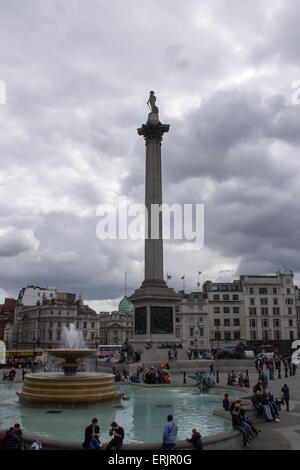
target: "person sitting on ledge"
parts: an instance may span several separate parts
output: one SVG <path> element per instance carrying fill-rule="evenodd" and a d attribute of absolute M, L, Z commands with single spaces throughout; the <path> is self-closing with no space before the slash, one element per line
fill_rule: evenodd
<path fill-rule="evenodd" d="M 105 450 L 110 450 L 114 448 L 118 451 L 120 450 L 123 444 L 124 435 L 124 431 L 123 427 L 119 426 L 115 421 L 111 423 L 111 428 L 109 432 L 110 437 L 111 436 L 115 436 L 113 438 L 108 444 Z"/>
<path fill-rule="evenodd" d="M 229 395 L 230 394 L 226 393 L 224 395 L 223 403 L 223 407 L 226 411 L 230 411 L 230 407 L 231 405 L 229 399 L 228 400 Z"/>
<path fill-rule="evenodd" d="M 239 413 L 239 406 L 237 403 L 232 413 L 232 423 L 233 429 L 237 430 L 241 432 L 243 436 L 243 443 L 245 447 L 249 447 L 248 443 L 251 439 L 249 435 L 249 433 L 246 427 L 245 427 L 241 417 Z"/>
<path fill-rule="evenodd" d="M 100 442 L 99 438 L 100 434 L 100 431 L 97 418 L 93 418 L 92 423 L 92 424 L 88 426 L 85 430 L 85 439 L 82 445 L 82 446 L 85 450 L 89 449 L 96 450 L 100 450 Z"/>

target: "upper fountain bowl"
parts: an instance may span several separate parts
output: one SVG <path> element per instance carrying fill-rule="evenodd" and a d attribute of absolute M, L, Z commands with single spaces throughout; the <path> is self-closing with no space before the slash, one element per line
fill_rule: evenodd
<path fill-rule="evenodd" d="M 62 358 L 66 361 L 60 365 L 63 368 L 65 376 L 75 376 L 78 368 L 86 364 L 81 364 L 77 362 L 77 359 L 93 355 L 97 353 L 97 350 L 87 349 L 53 349 L 45 351 L 48 353 L 56 357 Z"/>

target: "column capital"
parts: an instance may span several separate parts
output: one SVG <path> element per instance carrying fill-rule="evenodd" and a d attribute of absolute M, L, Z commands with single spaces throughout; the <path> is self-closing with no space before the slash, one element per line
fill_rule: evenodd
<path fill-rule="evenodd" d="M 146 141 L 150 140 L 154 140 L 161 141 L 163 134 L 169 131 L 170 124 L 163 124 L 159 122 L 157 124 L 153 124 L 149 122 L 146 123 L 148 124 L 144 124 L 138 129 L 137 130 L 138 134 L 143 136 Z"/>

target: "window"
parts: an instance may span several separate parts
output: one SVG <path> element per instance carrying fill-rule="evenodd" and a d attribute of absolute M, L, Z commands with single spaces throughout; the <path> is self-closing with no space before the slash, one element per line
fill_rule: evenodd
<path fill-rule="evenodd" d="M 233 313 L 235 314 L 239 314 L 240 313 L 239 308 L 240 307 L 233 307 Z"/>
<path fill-rule="evenodd" d="M 249 291 L 250 295 L 254 295 L 254 288 L 252 287 L 250 287 Z"/>
<path fill-rule="evenodd" d="M 215 314 L 219 314 L 220 312 L 220 307 L 214 307 L 214 312 Z"/>
<path fill-rule="evenodd" d="M 273 308 L 273 315 L 275 315 L 279 316 L 280 314 L 280 308 Z"/>
<path fill-rule="evenodd" d="M 291 293 L 291 289 L 289 288 L 287 288 L 287 294 L 290 295 Z"/>
<path fill-rule="evenodd" d="M 262 319 L 262 327 L 268 327 L 268 320 L 266 319 Z"/>
<path fill-rule="evenodd" d="M 230 307 L 223 307 L 223 312 L 224 314 L 227 313 L 225 314 L 230 313 Z"/>
<path fill-rule="evenodd" d="M 263 305 L 267 305 L 268 303 L 268 298 L 260 298 L 260 304 Z"/>
<path fill-rule="evenodd" d="M 278 298 L 274 298 L 273 301 L 274 305 L 278 305 Z"/>
<path fill-rule="evenodd" d="M 294 332 L 292 331 L 290 331 L 290 340 L 294 340 Z"/>
<path fill-rule="evenodd" d="M 175 333 L 177 338 L 180 338 L 180 328 L 176 328 Z"/>
<path fill-rule="evenodd" d="M 95 327 L 95 323 L 93 321 L 91 324 L 91 328 L 94 329 Z"/>
<path fill-rule="evenodd" d="M 278 319 L 274 319 L 274 327 L 278 327 L 276 328 L 280 327 L 280 320 Z"/>
<path fill-rule="evenodd" d="M 220 326 L 221 324 L 220 319 L 215 319 L 214 322 L 214 326 Z"/>
<path fill-rule="evenodd" d="M 256 341 L 257 337 L 256 331 L 252 330 L 251 329 L 250 336 L 251 336 L 251 340 Z"/>
<path fill-rule="evenodd" d="M 279 341 L 280 339 L 280 331 L 279 330 L 275 330 L 274 335 L 276 341 Z"/>
<path fill-rule="evenodd" d="M 193 337 L 194 335 L 194 328 L 190 328 L 190 337 Z"/>
<path fill-rule="evenodd" d="M 264 341 L 268 341 L 268 332 L 269 331 L 265 330 L 263 332 L 263 339 Z"/>
<path fill-rule="evenodd" d="M 293 314 L 293 308 L 292 307 L 288 307 L 288 314 L 291 315 Z"/>
<path fill-rule="evenodd" d="M 231 335 L 230 331 L 226 331 L 224 334 L 224 339 L 228 341 L 232 340 L 231 339 Z"/>
<path fill-rule="evenodd" d="M 250 319 L 250 327 L 254 328 L 255 327 L 257 326 L 256 319 Z"/>
<path fill-rule="evenodd" d="M 225 301 L 229 301 L 229 295 L 223 295 L 223 300 Z"/>
<path fill-rule="evenodd" d="M 256 315 L 256 308 L 255 307 L 253 308 L 249 308 L 249 315 L 252 316 Z"/>
<path fill-rule="evenodd" d="M 273 295 L 277 295 L 277 288 L 273 288 Z"/>
<path fill-rule="evenodd" d="M 234 319 L 234 326 L 240 326 L 240 319 Z"/>
<path fill-rule="evenodd" d="M 268 293 L 268 288 L 264 287 L 260 287 L 262 288 L 259 288 L 259 294 L 262 295 L 267 295 Z"/>
<path fill-rule="evenodd" d="M 285 299 L 286 306 L 287 305 L 293 305 L 293 299 L 292 298 L 289 298 Z"/>
<path fill-rule="evenodd" d="M 293 320 L 289 320 L 289 327 L 293 327 Z"/>
<path fill-rule="evenodd" d="M 255 305 L 255 298 L 250 298 L 250 305 Z"/>
<path fill-rule="evenodd" d="M 49 340 L 52 340 L 52 332 L 50 331 L 48 332 L 49 338 Z"/>
<path fill-rule="evenodd" d="M 84 322 L 83 324 L 83 328 L 87 328 L 87 322 Z"/>
<path fill-rule="evenodd" d="M 215 340 L 220 340 L 221 339 L 221 335 L 219 331 L 215 331 Z"/>
<path fill-rule="evenodd" d="M 215 301 L 219 301 L 219 295 L 213 295 L 213 300 Z"/>
<path fill-rule="evenodd" d="M 224 319 L 224 326 L 229 327 L 230 327 L 230 319 Z"/>
<path fill-rule="evenodd" d="M 199 333 L 200 331 L 200 336 L 203 337 L 204 335 L 204 329 L 202 328 L 200 328 Z"/>
<path fill-rule="evenodd" d="M 234 331 L 234 339 L 236 340 L 240 339 L 240 331 Z"/>
<path fill-rule="evenodd" d="M 261 315 L 263 316 L 267 316 L 268 314 L 268 308 L 264 307 L 266 308 L 261 308 Z"/>
<path fill-rule="evenodd" d="M 61 321 L 58 321 L 58 327 L 61 327 Z"/>
<path fill-rule="evenodd" d="M 176 323 L 179 323 L 180 322 L 180 318 L 178 317 L 176 317 Z"/>
<path fill-rule="evenodd" d="M 239 295 L 233 295 L 233 301 L 238 301 L 239 299 Z"/>

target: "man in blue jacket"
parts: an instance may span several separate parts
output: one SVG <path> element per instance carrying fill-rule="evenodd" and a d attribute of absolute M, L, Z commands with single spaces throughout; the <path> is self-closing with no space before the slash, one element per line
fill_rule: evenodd
<path fill-rule="evenodd" d="M 177 426 L 173 420 L 173 416 L 172 415 L 168 415 L 167 420 L 168 420 L 164 427 L 163 438 L 163 450 L 174 450 L 176 447 Z"/>

